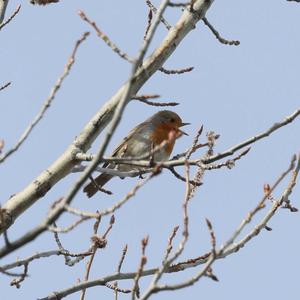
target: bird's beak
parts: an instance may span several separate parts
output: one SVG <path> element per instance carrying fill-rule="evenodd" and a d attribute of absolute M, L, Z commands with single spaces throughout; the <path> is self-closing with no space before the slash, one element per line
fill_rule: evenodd
<path fill-rule="evenodd" d="M 181 123 L 180 127 L 187 126 L 185 125 L 190 125 L 192 123 Z"/>
<path fill-rule="evenodd" d="M 184 135 L 188 136 L 188 134 L 180 129 L 179 128 L 179 132 Z M 190 123 L 181 123 L 180 127 L 187 126 L 185 125 L 190 125 Z"/>

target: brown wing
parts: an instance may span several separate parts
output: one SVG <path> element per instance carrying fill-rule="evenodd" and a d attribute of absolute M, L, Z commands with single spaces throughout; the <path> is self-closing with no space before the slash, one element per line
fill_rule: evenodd
<path fill-rule="evenodd" d="M 125 154 L 126 150 L 127 141 L 131 139 L 134 134 L 137 133 L 146 125 L 147 121 L 144 122 L 138 125 L 129 132 L 128 134 L 122 141 L 114 150 L 111 156 L 114 157 L 121 157 Z M 107 164 L 106 166 L 109 164 L 107 163 L 105 164 Z M 104 165 L 103 166 L 104 168 Z"/>
<path fill-rule="evenodd" d="M 99 191 L 99 187 L 101 189 L 112 177 L 113 179 L 113 175 L 103 173 L 98 176 L 92 181 L 85 186 L 83 190 L 87 195 L 89 198 L 91 197 Z"/>
<path fill-rule="evenodd" d="M 100 188 L 107 183 L 110 179 L 114 177 L 113 175 L 103 173 L 103 174 L 98 175 L 95 179 L 85 186 L 83 191 L 86 193 L 89 198 L 93 196 L 99 189 Z M 140 124 L 130 131 L 129 133 L 115 149 L 112 154 L 111 156 L 114 157 L 123 157 L 126 152 L 127 141 L 132 138 L 132 137 L 135 133 L 140 131 L 144 126 L 146 122 Z M 102 167 L 106 168 L 114 168 L 115 166 L 114 164 L 107 162 L 102 165 Z"/>
<path fill-rule="evenodd" d="M 140 124 L 129 132 L 129 133 L 114 150 L 111 155 L 111 157 L 120 157 L 124 155 L 125 150 L 126 151 L 125 147 L 126 148 L 127 141 L 131 138 L 137 128 L 143 124 Z M 109 162 L 105 162 L 102 167 L 108 167 L 110 163 Z"/>

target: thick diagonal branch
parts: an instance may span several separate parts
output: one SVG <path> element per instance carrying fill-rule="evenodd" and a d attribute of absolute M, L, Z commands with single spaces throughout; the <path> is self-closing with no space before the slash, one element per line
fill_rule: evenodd
<path fill-rule="evenodd" d="M 3 206 L 3 221 L 0 225 L 0 233 L 10 227 L 17 218 L 40 198 L 44 196 L 56 183 L 68 174 L 77 163 L 75 157 L 77 153 L 86 152 L 97 137 L 109 123 L 126 89 L 127 83 L 125 83 L 103 106 L 86 125 L 74 141 L 68 147 L 62 155 L 48 168 L 35 179 L 22 191 L 16 194 L 7 201 Z M 132 94 L 136 94 L 144 84 L 164 63 L 175 50 L 184 38 L 195 26 L 199 20 L 204 17 L 213 0 L 197 0 L 193 7 L 193 11 L 185 10 L 176 25 L 170 29 L 165 38 L 162 42 L 146 60 L 142 63 L 132 81 L 131 88 Z"/>

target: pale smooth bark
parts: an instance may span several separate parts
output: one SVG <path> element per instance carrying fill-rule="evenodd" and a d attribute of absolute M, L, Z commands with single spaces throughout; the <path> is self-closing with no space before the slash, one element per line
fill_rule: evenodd
<path fill-rule="evenodd" d="M 6 8 L 8 3 L 8 0 L 0 0 L 0 25 L 3 22 L 5 15 Z"/>
<path fill-rule="evenodd" d="M 2 217 L 0 221 L 0 232 L 4 231 L 12 225 L 17 218 L 40 198 L 44 196 L 56 183 L 70 173 L 72 169 L 79 161 L 75 159 L 77 154 L 86 152 L 97 137 L 103 130 L 111 120 L 115 110 L 121 99 L 126 89 L 126 82 L 120 88 L 103 106 L 87 124 L 75 139 L 58 159 L 35 179 L 22 191 L 12 196 L 3 206 Z M 193 11 L 185 9 L 175 26 L 170 29 L 162 42 L 154 51 L 143 63 L 134 76 L 131 87 L 132 94 L 136 94 L 144 84 L 165 62 L 174 51 L 187 34 L 194 29 L 198 21 L 202 19 L 213 2 L 213 0 L 198 0 L 194 2 Z"/>

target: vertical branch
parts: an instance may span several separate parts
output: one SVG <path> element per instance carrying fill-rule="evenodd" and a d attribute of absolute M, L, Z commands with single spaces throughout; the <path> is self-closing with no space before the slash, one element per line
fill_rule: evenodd
<path fill-rule="evenodd" d="M 128 250 L 128 245 L 126 244 L 122 251 L 122 254 L 120 260 L 118 264 L 117 271 L 118 274 L 120 274 L 123 263 Z M 115 300 L 118 300 L 118 283 L 116 280 L 114 283 L 115 288 L 116 286 L 115 293 Z"/>
<path fill-rule="evenodd" d="M 134 279 L 134 284 L 132 290 L 132 298 L 130 299 L 135 300 L 137 295 L 138 298 L 140 298 L 139 281 L 139 280 L 144 269 L 144 267 L 147 262 L 146 251 L 145 253 L 149 240 L 149 236 L 146 236 L 141 242 L 142 249 L 142 253 L 139 267 L 136 273 L 136 275 Z"/>
<path fill-rule="evenodd" d="M 189 226 L 188 205 L 192 196 L 191 192 L 190 179 L 190 167 L 187 161 L 185 163 L 185 172 L 186 186 L 185 195 L 183 203 L 183 226 L 182 239 L 177 249 L 172 256 L 168 259 L 171 249 L 167 250 L 161 266 L 156 272 L 150 285 L 147 290 L 140 298 L 142 300 L 146 300 L 156 291 L 158 282 L 161 278 L 165 272 L 168 267 L 181 255 L 184 249 L 189 237 Z M 169 240 L 169 244 L 171 244 L 174 238 L 177 231 L 176 226 L 173 232 L 175 233 L 171 235 Z"/>
<path fill-rule="evenodd" d="M 87 281 L 89 279 L 90 269 L 91 271 L 91 266 L 94 260 L 95 255 L 98 248 L 95 242 L 94 243 L 92 247 L 92 254 L 88 263 L 87 264 L 85 279 L 83 280 Z M 96 235 L 98 231 L 99 226 L 101 221 L 101 217 L 99 217 L 96 221 L 94 225 L 94 235 Z M 80 298 L 80 300 L 84 300 L 85 295 L 86 291 L 86 289 L 83 289 Z"/>

